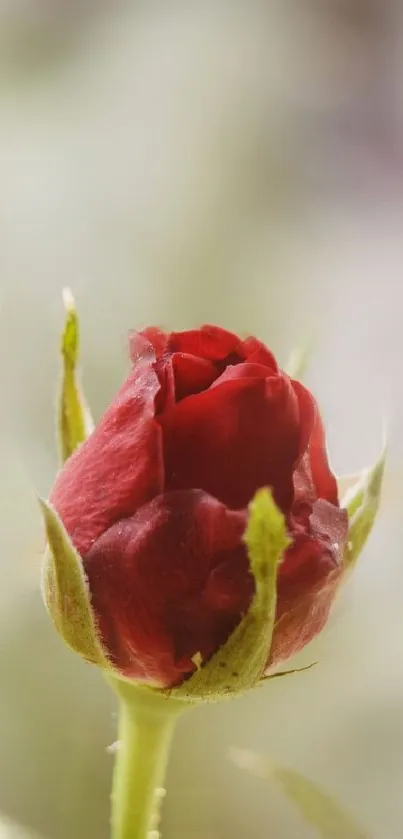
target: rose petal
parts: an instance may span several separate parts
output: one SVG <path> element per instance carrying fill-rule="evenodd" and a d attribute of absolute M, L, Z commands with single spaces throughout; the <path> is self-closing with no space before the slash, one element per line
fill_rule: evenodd
<path fill-rule="evenodd" d="M 165 351 L 168 339 L 168 335 L 157 327 L 149 327 L 139 331 L 133 331 L 130 333 L 129 340 L 130 355 L 133 362 L 137 362 L 142 347 L 149 345 L 157 358 L 161 357 Z"/>
<path fill-rule="evenodd" d="M 170 356 L 158 358 L 153 366 L 158 378 L 160 384 L 160 388 L 157 393 L 155 399 L 155 414 L 156 416 L 171 408 L 175 403 L 175 387 L 174 372 Z"/>
<path fill-rule="evenodd" d="M 293 389 L 298 399 L 300 428 L 300 445 L 299 449 L 300 457 L 302 457 L 306 451 L 312 438 L 318 410 L 316 403 L 312 395 L 301 383 L 296 380 L 291 379 Z"/>
<path fill-rule="evenodd" d="M 154 418 L 154 400 L 159 388 L 158 379 L 149 360 L 142 360 L 132 371 L 91 436 L 71 457 L 57 477 L 49 499 L 61 517 L 77 550 L 83 556 L 101 533 L 119 519 L 131 514 L 140 506 L 162 490 L 163 482 L 163 461 L 161 447 L 161 430 Z"/>
<path fill-rule="evenodd" d="M 205 661 L 226 639 L 240 618 L 239 607 L 247 608 L 253 589 L 242 539 L 246 516 L 227 509 L 215 499 L 197 490 L 162 494 L 142 508 L 132 517 L 113 526 L 98 539 L 85 559 L 85 569 L 103 641 L 121 672 L 127 676 L 168 686 L 182 680 L 183 674 L 194 670 L 193 656 L 199 652 Z M 226 603 L 224 593 L 218 600 L 211 597 L 211 572 L 222 564 L 230 566 L 233 560 L 236 571 L 238 597 L 235 604 L 231 598 Z"/>
<path fill-rule="evenodd" d="M 303 590 L 288 609 L 279 610 L 274 629 L 271 649 L 266 669 L 266 674 L 276 665 L 287 660 L 299 652 L 322 631 L 328 621 L 331 608 L 333 604 L 342 573 L 340 568 L 334 568 L 330 573 L 324 566 L 323 573 L 323 579 L 317 581 L 316 586 L 312 585 L 308 590 Z M 299 550 L 304 550 L 312 560 L 315 555 L 318 562 L 323 561 L 325 567 L 326 552 L 312 542 L 304 545 L 299 544 Z"/>
<path fill-rule="evenodd" d="M 317 498 L 322 498 L 335 505 L 339 504 L 337 481 L 330 467 L 327 454 L 324 428 L 317 405 L 311 397 L 315 407 L 315 414 L 310 438 L 305 452 L 296 470 L 294 477 L 296 500 L 302 499 L 313 503 Z M 297 383 L 293 382 L 294 388 Z M 299 389 L 303 387 L 299 384 Z"/>
<path fill-rule="evenodd" d="M 347 537 L 348 523 L 346 512 L 325 501 L 320 500 L 315 504 L 310 520 L 309 532 L 294 532 L 294 539 L 279 570 L 278 579 L 276 621 L 268 665 L 268 669 L 297 653 L 322 630 L 327 621 L 343 570 L 342 558 Z"/>
<path fill-rule="evenodd" d="M 171 624 L 175 638 L 176 666 L 184 673 L 188 673 L 192 668 L 192 659 L 195 650 L 201 653 L 202 661 L 207 661 L 211 655 L 223 645 L 248 609 L 254 590 L 254 582 L 249 570 L 249 564 L 244 546 L 240 545 L 232 551 L 216 555 L 217 566 L 211 571 L 205 588 L 195 595 L 179 602 L 172 616 Z"/>
<path fill-rule="evenodd" d="M 318 498 L 322 498 L 336 505 L 338 504 L 338 491 L 336 478 L 330 468 L 327 452 L 324 427 L 318 410 L 309 445 L 310 468 L 312 477 L 316 490 Z"/>
<path fill-rule="evenodd" d="M 253 337 L 249 337 L 239 344 L 238 353 L 247 361 L 253 363 L 261 364 L 270 369 L 275 373 L 278 373 L 278 366 L 275 357 L 261 341 Z"/>
<path fill-rule="evenodd" d="M 176 402 L 189 395 L 196 394 L 208 388 L 218 376 L 218 372 L 211 361 L 186 353 L 176 352 L 171 356 L 175 387 L 175 394 Z"/>
<path fill-rule="evenodd" d="M 347 511 L 323 499 L 319 499 L 314 505 L 310 519 L 310 526 L 311 532 L 321 539 L 324 543 L 328 543 L 338 555 L 342 553 L 347 540 L 348 530 L 348 516 Z"/>
<path fill-rule="evenodd" d="M 159 418 L 163 430 L 166 488 L 175 489 L 201 488 L 235 510 L 246 507 L 258 488 L 267 485 L 273 488 L 275 500 L 286 511 L 293 500 L 293 468 L 298 457 L 299 441 L 298 404 L 289 380 L 284 377 L 264 379 L 257 378 L 226 381 L 198 395 L 189 397 L 176 405 L 171 411 Z"/>
<path fill-rule="evenodd" d="M 155 403 L 156 415 L 160 415 L 172 408 L 175 403 L 185 397 L 199 392 L 209 387 L 219 373 L 213 362 L 183 353 L 175 353 L 171 355 L 167 354 L 156 360 L 154 367 L 160 383 L 160 389 L 156 396 Z"/>
<path fill-rule="evenodd" d="M 252 575 L 248 572 L 249 562 L 244 549 L 240 548 L 238 553 L 231 554 L 230 558 L 221 562 L 212 570 L 204 593 L 205 601 L 217 611 L 226 612 L 232 615 L 241 615 L 246 612 L 254 591 L 254 584 Z"/>
<path fill-rule="evenodd" d="M 228 365 L 224 371 L 214 383 L 213 387 L 219 386 L 223 383 L 227 381 L 239 379 L 250 379 L 259 378 L 265 380 L 269 378 L 275 378 L 269 369 L 262 364 L 250 362 L 239 362 L 241 363 Z"/>
<path fill-rule="evenodd" d="M 220 361 L 235 352 L 240 342 L 238 337 L 234 334 L 226 330 L 216 326 L 210 325 L 205 325 L 198 329 L 180 332 L 172 332 L 169 337 L 168 344 L 168 349 L 170 353 L 179 352 L 186 353 L 206 359 L 214 361 Z"/>

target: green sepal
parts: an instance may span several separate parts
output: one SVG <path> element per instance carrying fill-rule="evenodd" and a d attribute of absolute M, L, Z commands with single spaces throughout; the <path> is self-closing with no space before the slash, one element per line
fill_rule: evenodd
<path fill-rule="evenodd" d="M 232 759 L 240 768 L 245 769 L 257 776 L 277 784 L 289 800 L 296 806 L 303 817 L 317 832 L 321 839 L 369 839 L 369 835 L 358 825 L 353 816 L 340 806 L 338 802 L 326 792 L 300 773 L 278 765 L 268 759 L 248 750 L 232 749 L 231 754 Z"/>
<path fill-rule="evenodd" d="M 344 509 L 346 509 L 349 502 L 348 500 L 351 493 L 358 485 L 362 480 L 362 472 L 358 472 L 340 476 L 337 476 L 338 497 L 340 502 L 340 506 Z"/>
<path fill-rule="evenodd" d="M 341 502 L 341 506 L 347 510 L 349 524 L 347 542 L 344 559 L 345 569 L 350 570 L 355 564 L 366 542 L 374 524 L 380 501 L 386 457 L 386 447 L 384 447 L 380 456 L 374 466 L 364 471 L 361 475 L 357 476 L 357 480 L 348 487 L 345 495 Z"/>
<path fill-rule="evenodd" d="M 70 457 L 78 446 L 88 438 L 94 427 L 92 419 L 81 388 L 77 367 L 79 358 L 79 321 L 73 297 L 69 289 L 64 289 L 63 296 L 66 314 L 64 328 L 61 339 L 62 375 L 58 406 L 58 432 L 60 455 L 62 464 Z"/>
<path fill-rule="evenodd" d="M 94 614 L 91 607 L 89 590 L 81 559 L 71 542 L 62 522 L 50 504 L 39 498 L 40 505 L 44 520 L 48 544 L 44 561 L 42 584 L 44 601 L 57 629 L 68 645 L 88 661 L 111 671 L 112 667 L 102 647 L 98 633 Z"/>
<path fill-rule="evenodd" d="M 310 670 L 318 664 L 318 662 L 313 662 L 308 665 L 283 671 L 279 671 L 265 675 L 264 675 L 260 681 L 263 683 L 267 682 L 268 680 L 290 676 L 304 672 Z"/>
<path fill-rule="evenodd" d="M 225 644 L 218 650 L 206 664 L 201 663 L 196 650 L 195 659 L 198 663 L 196 672 L 180 686 L 166 691 L 171 697 L 196 702 L 212 702 L 241 693 L 255 686 L 262 677 L 269 655 L 275 618 L 277 571 L 290 540 L 287 534 L 284 516 L 277 507 L 269 490 L 263 489 L 258 491 L 249 507 L 249 516 L 244 538 L 247 548 L 251 571 L 255 582 L 255 593 L 248 610 Z"/>

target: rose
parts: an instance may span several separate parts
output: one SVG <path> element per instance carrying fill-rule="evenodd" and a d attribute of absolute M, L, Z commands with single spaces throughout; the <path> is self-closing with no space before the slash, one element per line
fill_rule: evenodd
<path fill-rule="evenodd" d="M 373 525 L 379 502 L 386 452 L 371 469 L 340 481 L 344 498 L 340 507 L 337 484 L 327 461 L 323 428 L 314 398 L 302 385 L 281 371 L 269 350 L 254 338 L 242 339 L 216 326 L 167 335 L 154 328 L 132 335 L 132 371 L 94 432 L 78 376 L 78 321 L 71 293 L 66 293 L 66 323 L 61 344 L 63 367 L 58 416 L 60 451 L 65 464 L 54 485 L 49 503 L 40 499 L 47 537 L 43 576 L 43 597 L 56 627 L 71 648 L 102 669 L 119 700 L 119 739 L 113 783 L 111 825 L 113 839 L 150 837 L 158 824 L 160 795 L 173 728 L 182 711 L 198 704 L 235 696 L 258 685 L 272 667 L 304 646 L 325 625 L 335 593 L 353 567 Z"/>
<path fill-rule="evenodd" d="M 278 571 L 277 607 L 272 646 L 267 652 L 267 669 L 300 650 L 323 628 L 343 570 L 343 556 L 347 535 L 347 513 L 339 507 L 337 485 L 327 460 L 323 428 L 315 400 L 306 388 L 280 371 L 271 352 L 255 338 L 242 339 L 218 327 L 205 326 L 198 330 L 166 334 L 153 327 L 131 336 L 133 369 L 94 432 L 66 463 L 56 479 L 50 498 L 81 558 L 102 643 L 116 669 L 126 677 L 161 686 L 178 685 L 196 669 L 195 656 L 204 663 L 224 644 L 248 609 L 255 588 L 243 539 L 249 502 L 260 487 L 270 487 L 277 505 L 284 514 L 291 541 Z"/>

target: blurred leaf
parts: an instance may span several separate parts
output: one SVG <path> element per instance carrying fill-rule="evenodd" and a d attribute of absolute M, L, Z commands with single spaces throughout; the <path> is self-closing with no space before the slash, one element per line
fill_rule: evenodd
<path fill-rule="evenodd" d="M 82 564 L 81 558 L 74 548 L 62 523 L 54 509 L 46 501 L 39 499 L 44 520 L 49 547 L 46 554 L 43 581 L 44 598 L 49 612 L 59 632 L 69 646 L 87 660 L 104 668 L 111 669 L 99 639 Z"/>
<path fill-rule="evenodd" d="M 301 814 L 309 824 L 317 830 L 321 839 L 370 839 L 369 835 L 357 824 L 353 817 L 330 796 L 319 787 L 299 773 L 274 764 L 269 760 L 247 750 L 233 749 L 231 753 L 232 758 L 239 767 L 247 770 L 259 777 L 275 782 L 280 787 L 287 797 L 291 801 L 297 806 Z"/>
<path fill-rule="evenodd" d="M 65 289 L 63 295 L 66 314 L 65 324 L 61 342 L 61 350 L 63 365 L 62 379 L 60 391 L 58 411 L 58 430 L 61 459 L 63 463 L 70 457 L 78 446 L 87 439 L 94 427 L 92 419 L 80 386 L 77 369 L 79 354 L 79 323 L 73 297 L 69 289 Z"/>
<path fill-rule="evenodd" d="M 386 448 L 384 448 L 379 458 L 373 467 L 364 471 L 355 482 L 350 485 L 342 501 L 342 506 L 347 510 L 349 521 L 348 539 L 345 557 L 346 568 L 351 568 L 355 563 L 361 551 L 365 544 L 374 524 L 380 501 L 382 485 L 386 456 Z"/>
<path fill-rule="evenodd" d="M 0 839 L 40 839 L 39 834 L 38 834 L 19 825 L 5 817 L 0 816 Z"/>
<path fill-rule="evenodd" d="M 288 375 L 292 378 L 300 380 L 303 378 L 308 366 L 312 352 L 313 346 L 312 341 L 311 341 L 296 347 L 292 350 L 285 368 Z"/>
<path fill-rule="evenodd" d="M 348 498 L 351 491 L 358 484 L 362 478 L 362 472 L 358 472 L 338 477 L 337 476 L 338 495 L 340 502 L 341 508 L 346 508 L 346 500 L 348 504 Z"/>
<path fill-rule="evenodd" d="M 171 696 L 192 700 L 214 701 L 225 696 L 230 696 L 251 688 L 259 682 L 264 671 L 270 649 L 275 616 L 277 571 L 285 550 L 290 542 L 286 528 L 285 518 L 275 503 L 270 490 L 262 489 L 257 492 L 249 507 L 249 516 L 244 538 L 247 548 L 251 571 L 255 581 L 255 593 L 248 611 L 224 645 L 212 657 L 204 667 L 199 660 L 198 670 L 182 685 L 168 692 Z"/>

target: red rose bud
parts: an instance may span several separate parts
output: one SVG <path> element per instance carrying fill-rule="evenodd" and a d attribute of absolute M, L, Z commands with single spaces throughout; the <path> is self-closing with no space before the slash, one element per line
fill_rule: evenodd
<path fill-rule="evenodd" d="M 350 490 L 351 533 L 348 510 L 339 503 L 337 483 L 327 460 L 324 431 L 315 400 L 306 388 L 280 370 L 272 353 L 254 337 L 243 340 L 219 327 L 205 326 L 198 330 L 166 334 L 153 327 L 131 336 L 132 370 L 92 435 L 69 458 L 59 474 L 44 509 L 49 546 L 44 579 L 45 599 L 56 626 L 70 645 L 88 659 L 124 677 L 169 690 L 184 698 L 215 698 L 249 688 L 278 664 L 303 648 L 325 625 L 336 592 L 346 570 L 352 565 L 372 526 L 379 498 L 383 459 Z"/>

